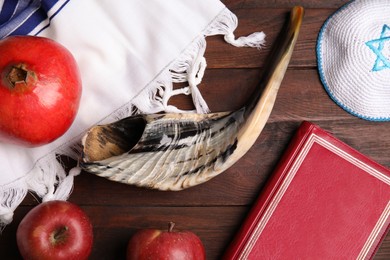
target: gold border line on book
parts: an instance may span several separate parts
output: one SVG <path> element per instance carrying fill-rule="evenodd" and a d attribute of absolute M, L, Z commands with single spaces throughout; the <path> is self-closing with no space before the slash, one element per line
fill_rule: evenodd
<path fill-rule="evenodd" d="M 383 228 L 389 218 L 390 214 L 390 203 L 389 201 L 386 207 L 378 221 L 371 233 L 368 239 L 362 249 L 357 259 L 365 259 L 370 251 L 370 250 L 380 234 L 380 231 L 384 229 Z"/>
<path fill-rule="evenodd" d="M 312 145 L 311 136 L 308 142 L 303 146 L 301 151 L 294 162 L 289 170 L 289 173 L 281 184 L 279 189 L 270 203 L 268 209 L 264 213 L 264 214 L 259 221 L 251 237 L 239 257 L 239 259 L 247 259 L 255 244 L 265 227 L 272 215 L 281 199 L 288 187 L 306 156 Z"/>
<path fill-rule="evenodd" d="M 325 140 L 315 135 L 313 137 L 315 141 L 346 160 L 353 164 L 359 168 L 360 168 L 374 177 L 380 180 L 388 185 L 390 185 L 390 177 L 382 173 L 363 162 L 359 160 L 355 157 L 353 155 L 349 154 L 345 151 L 341 150 L 340 148 Z"/>
<path fill-rule="evenodd" d="M 309 136 L 307 141 L 301 149 L 301 151 L 288 171 L 287 175 L 282 183 L 281 182 L 280 188 L 271 201 L 268 208 L 260 219 L 246 245 L 237 259 L 247 259 L 254 246 L 264 229 L 279 203 L 297 172 L 312 146 L 316 142 L 358 167 L 369 173 L 369 174 L 390 186 L 390 177 L 386 176 L 375 169 L 342 150 L 326 140 L 318 136 L 314 132 Z M 381 216 L 381 217 L 364 246 L 362 251 L 359 256 L 365 257 L 368 253 L 383 226 L 386 222 L 389 216 L 389 203 Z"/>

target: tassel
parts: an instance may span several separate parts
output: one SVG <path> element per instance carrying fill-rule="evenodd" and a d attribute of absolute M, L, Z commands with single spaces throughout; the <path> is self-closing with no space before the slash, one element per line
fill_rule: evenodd
<path fill-rule="evenodd" d="M 198 88 L 198 86 L 202 81 L 207 64 L 204 55 L 206 47 L 206 41 L 204 37 L 200 37 L 193 45 L 193 46 L 186 51 L 173 65 L 171 69 L 172 81 L 176 83 L 188 82 L 194 105 L 197 113 L 206 113 L 210 112 L 210 111 L 207 105 Z"/>
<path fill-rule="evenodd" d="M 235 36 L 232 32 L 227 34 L 224 37 L 225 41 L 232 45 L 236 47 L 252 47 L 257 48 L 259 49 L 263 47 L 265 43 L 265 34 L 262 32 L 256 32 L 251 34 L 247 36 L 242 36 L 236 39 L 235 40 Z"/>
<path fill-rule="evenodd" d="M 207 66 L 205 58 L 204 59 L 203 54 L 202 52 L 200 57 L 199 55 L 198 57 L 195 61 L 192 68 L 190 68 L 190 72 L 188 75 L 188 81 L 191 91 L 193 102 L 195 106 L 197 113 L 207 113 L 211 112 L 200 92 L 197 86 L 197 85 L 201 83 L 206 67 Z"/>
<path fill-rule="evenodd" d="M 77 167 L 73 167 L 69 172 L 68 176 L 62 179 L 54 193 L 54 186 L 51 190 L 50 188 L 48 192 L 42 199 L 42 201 L 45 202 L 53 200 L 67 200 L 73 188 L 74 177 L 80 174 L 81 170 L 81 168 Z"/>
<path fill-rule="evenodd" d="M 242 36 L 235 40 L 234 32 L 238 26 L 238 19 L 236 15 L 227 9 L 223 10 L 218 18 L 204 33 L 207 36 L 222 34 L 226 42 L 236 47 L 254 47 L 259 49 L 263 47 L 265 43 L 265 33 L 261 32 L 256 32 L 251 34 L 247 36 Z"/>
<path fill-rule="evenodd" d="M 11 223 L 13 219 L 13 213 L 16 208 L 23 200 L 27 194 L 27 187 L 19 187 L 17 188 L 3 189 L 0 194 L 1 198 L 2 198 L 0 206 L 0 234 L 1 232 L 5 226 Z M 18 186 L 17 184 L 14 185 Z"/>
<path fill-rule="evenodd" d="M 198 86 L 202 81 L 207 64 L 204 56 L 206 48 L 206 37 L 214 35 L 224 35 L 225 41 L 236 47 L 251 47 L 260 48 L 264 46 L 265 42 L 265 34 L 262 32 L 256 32 L 246 36 L 242 36 L 236 39 L 234 33 L 238 25 L 238 19 L 231 11 L 225 8 L 216 18 L 188 48 L 164 71 L 152 83 L 147 86 L 147 90 L 140 93 L 137 97 L 132 100 L 133 104 L 141 111 L 145 113 L 155 113 L 163 111 L 171 113 L 187 113 L 191 112 L 204 113 L 209 113 L 210 109 L 202 96 Z M 193 103 L 196 110 L 182 110 L 172 105 L 168 105 L 168 102 L 171 97 L 179 94 L 192 95 Z M 188 81 L 188 86 L 180 89 L 173 89 L 173 83 L 183 83 Z"/>

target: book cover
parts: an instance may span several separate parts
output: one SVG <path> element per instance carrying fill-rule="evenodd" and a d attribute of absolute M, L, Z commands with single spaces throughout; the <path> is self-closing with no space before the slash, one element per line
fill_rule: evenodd
<path fill-rule="evenodd" d="M 303 122 L 297 131 L 290 144 L 244 222 L 239 232 L 224 254 L 224 259 L 370 259 L 389 229 L 390 203 L 390 170 L 380 165 L 352 148 L 317 126 L 309 122 Z"/>

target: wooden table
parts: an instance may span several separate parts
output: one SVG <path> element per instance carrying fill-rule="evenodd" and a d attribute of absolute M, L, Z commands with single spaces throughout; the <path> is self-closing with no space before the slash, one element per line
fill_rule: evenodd
<path fill-rule="evenodd" d="M 264 65 L 264 61 L 291 8 L 295 5 L 305 6 L 306 12 L 300 36 L 288 70 L 280 90 L 274 109 L 264 130 L 251 150 L 230 169 L 206 183 L 180 192 L 163 192 L 143 189 L 116 183 L 85 173 L 76 178 L 75 185 L 70 201 L 79 204 L 87 213 L 93 222 L 95 239 L 91 259 L 124 259 L 127 241 L 135 231 L 142 228 L 166 228 L 168 221 L 175 221 L 177 229 L 187 229 L 197 233 L 204 242 L 208 259 L 219 259 L 237 231 L 268 177 L 271 174 L 294 132 L 303 120 L 308 120 L 320 126 L 348 144 L 386 167 L 390 167 L 390 124 L 385 122 L 370 122 L 359 119 L 347 113 L 335 104 L 328 96 L 319 80 L 315 52 L 317 35 L 326 18 L 347 1 L 343 0 L 224 0 L 223 2 L 239 17 L 239 26 L 235 35 L 243 35 L 262 30 L 267 34 L 267 46 L 261 50 L 246 48 L 239 49 L 226 44 L 220 36 L 208 37 L 208 47 L 206 53 L 208 68 L 200 89 L 213 112 L 236 109 L 242 106 L 256 87 Z M 38 201 L 29 194 L 20 207 L 16 210 L 13 223 L 5 228 L 0 238 L 1 259 L 16 259 L 20 258 L 16 244 L 16 229 L 21 219 Z M 377 252 L 376 259 L 390 259 L 390 235 L 388 235 Z M 191 108 L 191 102 L 185 98 L 177 98 L 172 102 L 183 108 Z"/>

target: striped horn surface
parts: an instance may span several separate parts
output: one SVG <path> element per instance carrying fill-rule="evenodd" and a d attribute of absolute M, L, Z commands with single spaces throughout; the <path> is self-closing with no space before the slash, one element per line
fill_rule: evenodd
<path fill-rule="evenodd" d="M 109 124 L 93 126 L 82 139 L 83 150 L 80 165 L 83 170 L 114 181 L 159 190 L 180 190 L 204 183 L 227 169 L 240 159 L 254 144 L 264 127 L 269 117 L 276 99 L 278 91 L 289 63 L 301 26 L 304 11 L 302 7 L 294 7 L 290 13 L 290 17 L 273 50 L 254 98 L 242 108 L 236 111 L 205 114 L 147 114 L 131 116 Z"/>

